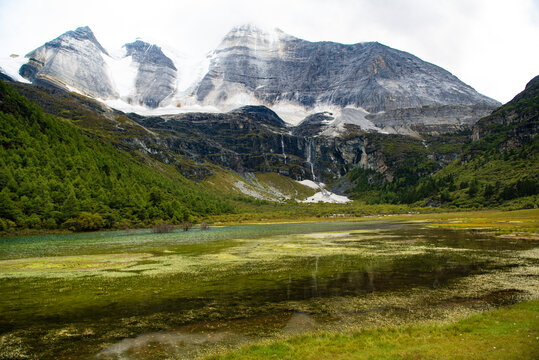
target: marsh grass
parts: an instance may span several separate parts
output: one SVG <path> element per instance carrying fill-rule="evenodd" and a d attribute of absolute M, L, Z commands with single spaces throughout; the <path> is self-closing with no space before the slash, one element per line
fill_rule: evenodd
<path fill-rule="evenodd" d="M 99 358 L 133 357 L 143 359 L 197 357 L 215 349 L 222 351 L 247 343 L 312 331 L 334 331 L 346 336 L 360 328 L 417 324 L 427 321 L 454 320 L 501 305 L 539 298 L 535 279 L 539 276 L 537 242 L 526 239 L 503 239 L 488 233 L 426 227 L 410 218 L 404 220 L 236 226 L 155 234 L 148 230 L 138 230 L 134 233 L 114 232 L 0 239 L 0 344 L 4 344 L 5 353 L 44 359 L 85 358 L 100 353 Z M 140 342 L 152 349 L 143 351 L 137 347 Z M 118 352 L 100 352 L 106 349 L 125 349 Z"/>
<path fill-rule="evenodd" d="M 208 359 L 325 359 L 413 359 L 417 358 L 440 359 L 537 359 L 539 355 L 539 301 L 530 301 L 510 307 L 503 308 L 466 318 L 455 323 L 388 327 L 354 331 L 346 333 L 316 333 L 294 337 L 290 339 L 270 342 L 265 344 L 249 346 L 227 354 L 210 356 Z"/>

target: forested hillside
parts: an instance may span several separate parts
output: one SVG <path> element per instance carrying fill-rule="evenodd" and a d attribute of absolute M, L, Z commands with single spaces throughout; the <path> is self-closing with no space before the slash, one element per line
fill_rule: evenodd
<path fill-rule="evenodd" d="M 8 85 L 0 80 L 0 205 L 0 230 L 10 230 L 18 228 L 69 228 L 75 230 L 90 230 L 104 228 L 147 225 L 163 221 L 177 223 L 192 219 L 234 211 L 231 204 L 207 193 L 166 165 L 136 153 L 128 153 L 75 126 L 68 121 L 46 114 L 37 106 L 21 96 Z"/>

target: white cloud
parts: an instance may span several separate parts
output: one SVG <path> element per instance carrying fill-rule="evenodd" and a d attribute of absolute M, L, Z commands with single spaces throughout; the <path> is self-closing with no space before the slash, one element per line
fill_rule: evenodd
<path fill-rule="evenodd" d="M 89 2 L 66 0 L 0 0 L 0 57 L 13 53 L 24 54 L 66 31 L 84 25 L 89 25 L 105 48 L 117 47 L 138 37 L 156 40 L 188 54 L 200 55 L 216 47 L 226 32 L 235 25 L 250 22 L 269 27 L 278 27 L 292 35 L 312 41 L 326 40 L 347 43 L 366 41 L 378 41 L 392 47 L 406 51 L 445 68 L 482 93 L 504 102 L 509 100 L 524 87 L 525 83 L 538 74 L 537 61 L 539 57 L 539 5 L 532 0 L 499 1 L 495 0 L 336 0 L 332 1 L 314 0 L 260 0 L 256 1 L 236 0 L 214 0 L 181 1 L 165 0 L 142 1 L 96 0 Z"/>

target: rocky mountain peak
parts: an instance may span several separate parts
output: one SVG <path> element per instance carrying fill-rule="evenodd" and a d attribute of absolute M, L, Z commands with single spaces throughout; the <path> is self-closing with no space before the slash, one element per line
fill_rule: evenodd
<path fill-rule="evenodd" d="M 294 37 L 285 33 L 281 30 L 277 28 L 269 29 L 264 29 L 253 24 L 245 24 L 233 28 L 226 34 L 216 51 L 237 47 L 252 48 L 256 51 L 268 50 L 279 46 L 280 41 L 289 41 L 295 39 Z"/>
<path fill-rule="evenodd" d="M 108 53 L 102 46 L 96 38 L 90 27 L 86 26 L 82 26 L 84 27 L 79 27 L 73 31 L 73 30 L 66 32 L 55 39 L 45 44 L 52 47 L 67 47 L 73 44 L 73 40 L 77 42 L 81 42 L 88 41 L 92 43 L 97 49 L 103 53 L 108 55 Z"/>
<path fill-rule="evenodd" d="M 124 45 L 122 54 L 110 56 L 97 40 L 89 27 L 81 27 L 65 33 L 28 54 L 29 61 L 20 68 L 20 75 L 32 82 L 48 83 L 71 91 L 75 91 L 100 99 L 111 100 L 110 105 L 129 110 L 131 104 L 154 108 L 172 106 L 192 107 L 209 106 L 225 111 L 247 105 L 264 105 L 277 112 L 282 119 L 293 125 L 310 114 L 334 112 L 332 124 L 321 116 L 311 118 L 303 125 L 305 132 L 322 131 L 319 135 L 336 136 L 347 132 L 350 124 L 367 131 L 384 131 L 410 134 L 410 128 L 415 133 L 436 132 L 469 126 L 483 116 L 488 115 L 499 103 L 479 93 L 447 71 L 406 52 L 375 42 L 344 44 L 328 41 L 312 42 L 293 37 L 278 29 L 267 29 L 251 24 L 245 24 L 232 28 L 209 57 L 198 65 L 197 76 L 191 76 L 193 65 L 169 49 L 138 39 Z"/>
<path fill-rule="evenodd" d="M 262 123 L 276 127 L 286 127 L 286 124 L 275 112 L 264 106 L 254 106 L 244 106 L 240 108 L 232 110 L 228 113 L 233 114 L 243 114 Z"/>
<path fill-rule="evenodd" d="M 164 100 L 169 99 L 175 94 L 178 75 L 177 69 L 173 61 L 165 55 L 159 46 L 137 39 L 135 42 L 124 44 L 125 52 L 125 57 L 130 57 L 137 70 L 134 80 L 134 89 L 131 89 L 131 95 L 126 99 L 129 103 L 147 106 L 147 107 L 154 108 L 161 106 Z"/>
<path fill-rule="evenodd" d="M 45 83 L 79 92 L 83 94 L 102 99 L 115 98 L 118 94 L 109 77 L 105 57 L 108 57 L 108 53 L 97 40 L 90 28 L 86 27 L 80 27 L 73 31 L 69 31 L 27 54 L 29 61 L 20 68 L 19 72 L 21 76 L 33 82 Z"/>
<path fill-rule="evenodd" d="M 141 63 L 151 63 L 155 65 L 164 66 L 174 70 L 177 70 L 172 60 L 164 54 L 159 46 L 138 39 L 135 41 L 124 45 L 126 52 L 126 56 L 132 56 L 134 61 Z"/>

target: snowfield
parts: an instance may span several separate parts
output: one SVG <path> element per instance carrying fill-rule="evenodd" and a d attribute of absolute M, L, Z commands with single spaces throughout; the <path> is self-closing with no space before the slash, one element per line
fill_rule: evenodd
<path fill-rule="evenodd" d="M 351 202 L 351 200 L 345 196 L 338 195 L 331 192 L 326 191 L 322 191 L 317 193 L 303 201 L 301 202 L 306 203 L 316 203 L 320 202 L 331 203 L 346 203 Z"/>

